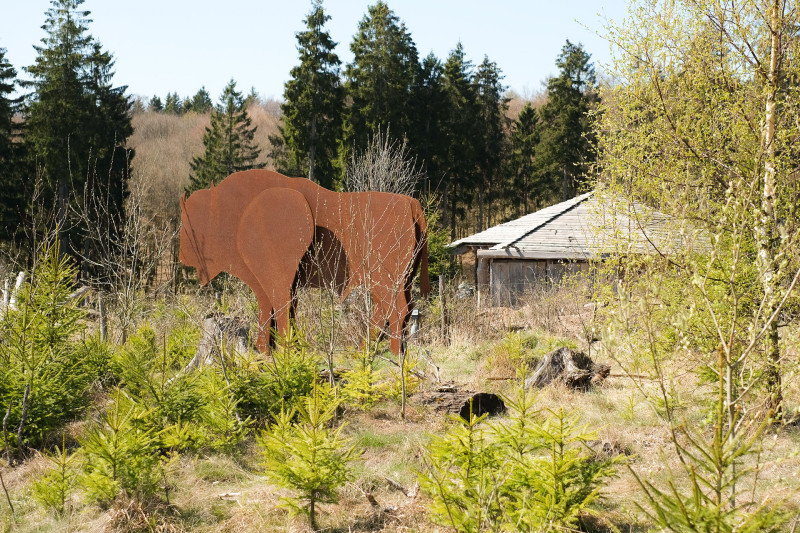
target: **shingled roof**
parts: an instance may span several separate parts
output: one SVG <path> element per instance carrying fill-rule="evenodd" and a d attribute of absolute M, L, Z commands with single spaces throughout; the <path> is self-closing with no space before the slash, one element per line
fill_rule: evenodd
<path fill-rule="evenodd" d="M 478 249 L 481 257 L 514 257 L 536 259 L 586 260 L 603 258 L 616 252 L 631 253 L 666 253 L 675 246 L 685 246 L 683 234 L 675 220 L 663 214 L 638 204 L 623 203 L 600 197 L 593 191 L 450 243 L 457 255 L 472 249 Z"/>

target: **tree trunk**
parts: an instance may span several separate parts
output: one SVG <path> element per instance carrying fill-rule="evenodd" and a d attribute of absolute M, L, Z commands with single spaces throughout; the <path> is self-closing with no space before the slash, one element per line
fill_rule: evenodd
<path fill-rule="evenodd" d="M 401 391 L 401 419 L 405 420 L 406 416 L 406 399 L 407 395 L 406 386 L 406 375 L 407 345 L 405 338 L 401 338 L 400 351 L 400 365 Z"/>
<path fill-rule="evenodd" d="M 440 274 L 439 279 L 439 293 L 441 313 L 441 329 L 442 337 L 446 345 L 449 345 L 449 334 L 447 310 L 447 301 L 445 289 L 445 283 L 444 274 Z"/>
<path fill-rule="evenodd" d="M 451 242 L 455 240 L 456 234 L 456 204 L 455 193 L 454 189 L 451 193 L 452 198 L 450 198 L 449 206 L 450 212 L 450 224 Z"/>
<path fill-rule="evenodd" d="M 781 50 L 781 30 L 783 3 L 779 0 L 773 0 L 770 10 L 770 63 L 766 74 L 767 89 L 765 107 L 765 118 L 762 135 L 765 165 L 764 172 L 760 227 L 758 232 L 760 273 L 766 301 L 765 316 L 770 318 L 779 304 L 776 264 L 775 257 L 777 252 L 776 225 L 776 160 L 775 133 L 777 118 L 777 95 L 781 77 L 779 57 Z M 767 360 L 766 385 L 769 396 L 769 408 L 773 416 L 780 416 L 782 407 L 781 362 L 777 319 L 769 324 L 765 339 L 765 348 Z"/>
<path fill-rule="evenodd" d="M 57 194 L 56 203 L 57 212 L 56 217 L 58 244 L 58 252 L 60 257 L 64 257 L 67 253 L 68 249 L 68 239 L 66 231 L 67 214 L 69 197 L 69 191 L 67 182 L 62 178 L 57 185 Z"/>
<path fill-rule="evenodd" d="M 316 116 L 313 116 L 311 123 L 311 133 L 309 153 L 309 174 L 308 179 L 316 183 L 314 176 L 315 164 L 316 140 Z"/>
<path fill-rule="evenodd" d="M 478 221 L 478 232 L 483 231 L 484 227 L 483 226 L 484 202 L 484 192 L 483 187 L 480 187 L 478 193 L 478 202 L 479 206 Z"/>

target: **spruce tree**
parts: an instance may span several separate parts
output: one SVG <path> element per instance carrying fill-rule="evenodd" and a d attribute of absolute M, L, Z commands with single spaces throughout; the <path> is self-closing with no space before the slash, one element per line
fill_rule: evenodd
<path fill-rule="evenodd" d="M 300 58 L 300 64 L 291 70 L 291 79 L 285 83 L 284 102 L 281 106 L 284 119 L 281 133 L 287 153 L 289 167 L 299 169 L 303 175 L 327 188 L 333 188 L 337 174 L 335 165 L 338 154 L 338 143 L 342 125 L 344 94 L 339 75 L 340 60 L 334 51 L 336 44 L 324 28 L 325 23 L 331 18 L 323 12 L 322 0 L 312 0 L 312 9 L 305 20 L 307 30 L 296 33 Z"/>
<path fill-rule="evenodd" d="M 21 153 L 21 145 L 13 140 L 20 132 L 14 121 L 14 115 L 17 111 L 20 100 L 12 97 L 16 83 L 16 71 L 5 57 L 6 49 L 0 47 L 0 241 L 10 241 L 20 229 L 23 214 L 26 210 L 27 198 L 25 183 L 22 178 Z"/>
<path fill-rule="evenodd" d="M 538 113 L 528 101 L 514 122 L 510 139 L 509 173 L 510 177 L 509 198 L 519 209 L 518 214 L 524 215 L 537 207 L 536 201 L 531 203 L 532 198 L 538 198 L 540 185 L 536 156 L 536 150 L 539 142 L 540 124 Z"/>
<path fill-rule="evenodd" d="M 496 63 L 491 61 L 485 56 L 478 68 L 472 81 L 476 100 L 475 131 L 475 152 L 477 171 L 479 216 L 478 221 L 478 231 L 483 230 L 484 213 L 487 227 L 491 225 L 492 203 L 500 193 L 499 175 L 506 149 L 506 140 L 508 99 L 504 95 L 506 87 L 501 82 L 503 77 Z"/>
<path fill-rule="evenodd" d="M 191 111 L 201 114 L 209 112 L 214 106 L 208 91 L 203 86 L 191 99 L 190 107 Z"/>
<path fill-rule="evenodd" d="M 69 245 L 75 250 L 85 251 L 88 243 L 80 237 L 86 223 L 95 224 L 101 211 L 108 227 L 116 225 L 109 217 L 118 219 L 123 216 L 122 210 L 132 153 L 125 149 L 126 140 L 131 135 L 130 102 L 123 87 L 112 87 L 113 59 L 88 33 L 89 11 L 79 9 L 84 0 L 52 0 L 43 28 L 47 34 L 41 45 L 34 47 L 38 53 L 35 64 L 26 68 L 33 80 L 25 84 L 33 88 L 26 120 L 26 140 L 29 150 L 43 177 L 42 200 L 44 205 L 55 205 L 62 247 Z M 88 199 L 91 206 L 84 205 L 84 199 Z"/>
<path fill-rule="evenodd" d="M 463 47 L 459 41 L 455 49 L 450 53 L 444 67 L 445 116 L 443 120 L 443 137 L 448 140 L 447 149 L 443 171 L 447 178 L 443 201 L 443 218 L 450 223 L 451 240 L 455 240 L 455 225 L 457 215 L 462 214 L 465 205 L 471 202 L 475 186 L 475 132 L 474 123 L 476 112 L 476 99 L 474 87 L 472 83 L 472 64 L 465 56 Z"/>
<path fill-rule="evenodd" d="M 155 112 L 162 112 L 164 109 L 164 105 L 162 101 L 159 96 L 155 95 L 151 99 L 149 103 L 149 110 Z"/>
<path fill-rule="evenodd" d="M 95 167 L 88 170 L 86 177 L 86 190 L 90 192 L 85 198 L 83 208 L 86 218 L 84 222 L 100 226 L 104 235 L 109 238 L 116 237 L 124 217 L 124 201 L 128 194 L 128 180 L 131 170 L 131 161 L 135 152 L 125 146 L 125 141 L 134 132 L 131 121 L 132 101 L 124 94 L 126 87 L 113 87 L 111 83 L 113 59 L 109 53 L 102 50 L 98 42 L 94 42 L 90 58 L 91 78 L 88 83 L 89 92 L 93 97 L 95 104 L 92 110 L 90 144 L 94 157 L 91 163 Z M 84 239 L 84 255 L 88 254 L 87 243 Z"/>
<path fill-rule="evenodd" d="M 363 150 L 372 136 L 378 129 L 389 130 L 394 137 L 402 137 L 413 129 L 410 114 L 412 99 L 411 90 L 418 75 L 419 66 L 417 49 L 406 27 L 382 0 L 369 7 L 367 13 L 359 23 L 358 31 L 350 47 L 354 55 L 353 62 L 347 65 L 345 72 L 347 95 L 353 99 L 347 114 L 346 135 L 347 150 L 353 147 Z"/>
<path fill-rule="evenodd" d="M 165 100 L 164 108 L 164 112 L 168 114 L 181 115 L 183 112 L 183 104 L 178 94 L 176 93 L 168 93 Z"/>
<path fill-rule="evenodd" d="M 430 192 L 431 185 L 428 180 L 433 180 L 434 188 L 443 175 L 442 169 L 446 158 L 448 140 L 443 133 L 443 122 L 445 118 L 446 102 L 446 97 L 444 89 L 444 71 L 442 62 L 431 52 L 422 62 L 419 76 L 413 91 L 412 107 L 414 128 L 410 134 L 410 144 L 416 148 L 416 153 L 422 168 L 422 181 L 420 185 L 421 191 Z"/>
<path fill-rule="evenodd" d="M 256 162 L 261 151 L 254 142 L 256 127 L 251 125 L 251 120 L 247 112 L 245 98 L 236 89 L 236 82 L 232 79 L 224 89 L 218 105 L 211 113 L 211 125 L 206 128 L 203 138 L 205 151 L 202 156 L 193 158 L 191 165 L 192 173 L 187 192 L 209 187 L 212 181 L 218 182 L 234 172 L 255 168 L 260 168 L 264 165 Z"/>
<path fill-rule="evenodd" d="M 589 113 L 597 106 L 599 99 L 596 89 L 595 71 L 590 56 L 580 44 L 576 45 L 567 40 L 556 62 L 560 71 L 559 75 L 549 80 L 547 86 L 548 101 L 541 109 L 543 128 L 539 150 L 551 193 L 555 199 L 560 194 L 563 201 L 576 195 L 582 178 L 589 166 L 596 158 L 593 146 L 593 120 Z"/>

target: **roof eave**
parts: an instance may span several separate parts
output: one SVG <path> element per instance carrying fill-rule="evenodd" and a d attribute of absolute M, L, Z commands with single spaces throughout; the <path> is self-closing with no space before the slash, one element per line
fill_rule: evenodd
<path fill-rule="evenodd" d="M 505 248 L 503 249 L 484 249 L 476 251 L 478 258 L 495 259 L 517 259 L 546 260 L 550 259 L 576 261 L 584 261 L 601 260 L 606 258 L 608 254 L 598 254 L 590 252 L 574 251 L 558 251 L 554 252 L 540 251 L 527 251 L 514 248 Z"/>

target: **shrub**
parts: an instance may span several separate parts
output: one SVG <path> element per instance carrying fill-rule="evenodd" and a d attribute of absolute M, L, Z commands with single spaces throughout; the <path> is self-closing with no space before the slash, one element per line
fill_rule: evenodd
<path fill-rule="evenodd" d="M 157 347 L 155 333 L 150 327 L 143 327 L 116 353 L 114 360 L 115 372 L 119 377 L 121 386 L 130 401 L 140 407 L 144 414 L 142 423 L 156 435 L 159 449 L 180 452 L 202 448 L 232 450 L 246 435 L 250 419 L 241 420 L 237 412 L 237 400 L 232 393 L 231 388 L 214 368 L 209 367 L 189 373 L 184 372 L 185 365 L 192 355 L 187 348 L 186 337 L 195 334 L 182 328 L 177 328 L 164 339 L 161 349 Z"/>
<path fill-rule="evenodd" d="M 38 502 L 59 515 L 69 514 L 70 508 L 70 498 L 77 481 L 78 472 L 75 455 L 68 453 L 62 439 L 62 447 L 56 447 L 54 454 L 45 454 L 50 463 L 49 467 L 45 474 L 33 482 L 32 486 L 33 496 Z"/>
<path fill-rule="evenodd" d="M 510 414 L 505 422 L 484 422 L 485 417 L 456 418 L 457 424 L 442 437 L 434 437 L 428 449 L 423 455 L 425 469 L 420 475 L 421 486 L 432 498 L 431 510 L 437 522 L 460 531 L 524 530 L 529 531 L 572 530 L 578 526 L 581 513 L 588 512 L 599 497 L 602 482 L 613 473 L 613 460 L 601 460 L 588 448 L 587 441 L 595 436 L 579 425 L 579 416 L 559 411 L 548 411 L 544 417 L 534 407 L 533 398 L 522 391 L 518 397 L 505 399 Z"/>
<path fill-rule="evenodd" d="M 157 494 L 160 480 L 165 476 L 165 463 L 160 456 L 156 432 L 149 428 L 146 420 L 148 413 L 143 411 L 141 407 L 118 392 L 113 404 L 95 423 L 80 440 L 84 462 L 81 484 L 89 500 L 104 507 L 109 506 L 121 495 L 147 502 Z"/>
<path fill-rule="evenodd" d="M 73 298 L 75 270 L 66 257 L 59 257 L 56 244 L 43 250 L 32 272 L 30 283 L 24 283 L 17 297 L 17 308 L 5 310 L 0 318 L 0 407 L 3 413 L 8 413 L 8 427 L 23 428 L 17 432 L 9 432 L 5 446 L 15 446 L 19 449 L 40 446 L 46 437 L 66 422 L 80 416 L 89 404 L 89 388 L 107 369 L 107 352 L 94 340 L 83 342 L 77 339 L 85 329 L 84 314 L 79 305 L 79 298 Z M 5 440 L 7 435 L 0 435 Z"/>
<path fill-rule="evenodd" d="M 384 395 L 386 391 L 377 381 L 377 376 L 375 370 L 375 352 L 366 343 L 364 348 L 354 353 L 355 358 L 354 363 L 356 367 L 345 372 L 339 386 L 339 393 L 343 403 L 349 407 L 360 410 L 367 410 L 374 406 Z"/>
<path fill-rule="evenodd" d="M 496 531 L 502 525 L 503 511 L 498 488 L 505 485 L 504 473 L 500 467 L 500 454 L 497 444 L 488 438 L 486 428 L 482 423 L 488 415 L 477 417 L 471 413 L 469 419 L 455 418 L 457 423 L 445 436 L 432 438 L 428 451 L 423 455 L 425 470 L 420 477 L 420 485 L 432 498 L 430 509 L 438 523 L 449 526 L 458 531 L 473 532 L 489 530 Z"/>
<path fill-rule="evenodd" d="M 351 476 L 348 466 L 354 455 L 354 449 L 341 434 L 343 425 L 335 429 L 330 427 L 339 403 L 331 396 L 330 392 L 317 386 L 310 395 L 292 409 L 281 411 L 276 418 L 275 424 L 261 434 L 260 443 L 263 448 L 265 472 L 270 480 L 295 492 L 294 496 L 282 498 L 284 502 L 292 511 L 307 515 L 312 528 L 316 530 L 316 503 L 334 503 L 338 500 L 337 491 Z"/>
<path fill-rule="evenodd" d="M 286 338 L 280 339 L 269 360 L 261 357 L 243 363 L 231 369 L 231 391 L 240 414 L 262 424 L 278 417 L 281 412 L 289 410 L 311 392 L 318 373 L 316 357 L 310 352 L 300 333 L 292 330 Z"/>
<path fill-rule="evenodd" d="M 493 348 L 489 358 L 489 363 L 492 368 L 508 373 L 512 370 L 515 375 L 524 377 L 539 360 L 537 356 L 542 355 L 544 346 L 539 346 L 539 338 L 531 333 L 512 332 L 505 337 Z"/>

